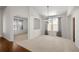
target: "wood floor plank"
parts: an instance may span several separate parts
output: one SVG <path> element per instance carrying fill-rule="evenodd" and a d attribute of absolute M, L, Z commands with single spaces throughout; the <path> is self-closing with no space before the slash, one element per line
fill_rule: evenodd
<path fill-rule="evenodd" d="M 16 44 L 14 46 L 13 42 L 11 42 L 2 37 L 0 37 L 0 52 L 31 52 L 29 50 L 22 47 Z"/>

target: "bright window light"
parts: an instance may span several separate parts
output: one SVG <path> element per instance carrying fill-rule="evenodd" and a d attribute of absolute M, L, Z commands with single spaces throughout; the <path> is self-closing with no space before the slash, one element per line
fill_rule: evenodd
<path fill-rule="evenodd" d="M 51 31 L 52 29 L 51 25 L 53 24 L 51 23 L 49 23 L 48 26 L 48 31 Z"/>
<path fill-rule="evenodd" d="M 53 31 L 58 31 L 58 18 L 53 18 Z"/>
<path fill-rule="evenodd" d="M 56 31 L 57 33 L 58 29 L 58 18 L 54 18 L 52 19 L 48 19 L 48 31 Z"/>

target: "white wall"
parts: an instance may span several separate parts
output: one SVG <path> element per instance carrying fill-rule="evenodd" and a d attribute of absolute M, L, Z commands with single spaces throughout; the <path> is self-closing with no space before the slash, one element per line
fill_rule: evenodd
<path fill-rule="evenodd" d="M 3 22 L 4 20 L 3 25 L 3 27 L 4 31 L 3 29 L 4 37 L 6 37 L 8 40 L 13 41 L 14 39 L 14 35 L 13 26 L 13 22 L 14 16 L 29 17 L 28 16 L 28 7 L 18 6 L 11 6 L 13 7 L 9 6 L 10 7 L 6 7 L 4 11 Z"/>
<path fill-rule="evenodd" d="M 72 39 L 72 21 L 71 16 L 67 16 L 67 14 L 63 14 L 61 17 L 61 27 L 62 33 L 62 37 L 68 39 Z"/>
<path fill-rule="evenodd" d="M 45 29 L 46 24 L 44 23 L 47 22 L 42 19 L 41 24 L 41 34 L 44 35 L 45 33 L 46 27 Z"/>
<path fill-rule="evenodd" d="M 73 11 L 72 17 L 75 17 L 75 44 L 79 49 L 79 8 L 77 8 L 77 9 Z"/>
<path fill-rule="evenodd" d="M 70 15 L 68 16 L 67 17 L 67 38 L 72 40 L 73 42 L 73 21 L 71 17 L 73 16 Z"/>
<path fill-rule="evenodd" d="M 29 19 L 28 23 L 29 21 L 29 31 L 28 29 L 29 33 L 29 39 L 33 39 L 39 36 L 40 36 L 41 32 L 41 28 L 39 29 L 34 29 L 34 18 L 39 18 L 40 20 L 40 17 L 37 11 L 34 11 L 36 10 L 32 7 L 30 7 L 30 10 Z"/>
<path fill-rule="evenodd" d="M 61 32 L 62 30 L 61 34 L 62 32 L 62 37 L 65 38 L 67 38 L 67 30 L 66 32 L 67 28 L 66 23 L 67 25 L 67 19 L 65 18 L 67 18 L 66 14 L 63 14 L 61 18 Z"/>
<path fill-rule="evenodd" d="M 3 16 L 2 12 L 3 12 L 1 8 L 0 10 L 0 38 L 2 35 L 3 29 L 2 25 L 3 27 L 2 22 L 2 14 Z"/>

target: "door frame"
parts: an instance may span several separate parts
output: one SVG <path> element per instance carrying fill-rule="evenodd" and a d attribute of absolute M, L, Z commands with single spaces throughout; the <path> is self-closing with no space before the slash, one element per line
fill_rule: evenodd
<path fill-rule="evenodd" d="M 73 17 L 73 42 L 75 42 L 75 17 Z"/>

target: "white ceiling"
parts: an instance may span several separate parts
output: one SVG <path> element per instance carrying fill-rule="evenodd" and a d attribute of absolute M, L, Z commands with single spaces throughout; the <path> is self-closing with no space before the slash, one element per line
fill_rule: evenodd
<path fill-rule="evenodd" d="M 74 6 L 48 6 L 50 7 L 44 6 L 32 6 L 34 9 L 35 10 L 41 15 L 44 16 L 51 16 L 63 14 L 63 13 L 68 12 L 69 15 L 71 11 L 72 11 L 73 7 Z M 3 8 L 7 7 L 5 6 L 0 6 L 0 9 Z M 79 8 L 79 7 L 78 6 L 78 8 Z"/>
<path fill-rule="evenodd" d="M 34 9 L 37 10 L 37 11 L 40 15 L 47 16 L 59 15 L 66 12 L 68 10 L 68 6 L 52 6 L 48 7 L 44 6 L 34 6 Z"/>

